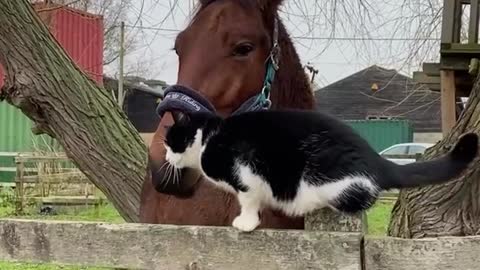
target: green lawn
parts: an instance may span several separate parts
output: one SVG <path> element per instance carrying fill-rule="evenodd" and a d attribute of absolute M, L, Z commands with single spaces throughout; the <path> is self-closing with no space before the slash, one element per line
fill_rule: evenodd
<path fill-rule="evenodd" d="M 61 220 L 92 221 L 102 221 L 116 223 L 124 222 L 117 212 L 110 204 L 102 206 L 96 211 L 92 208 L 74 213 L 46 216 L 35 214 L 32 209 L 28 215 L 14 218 Z M 376 235 L 384 235 L 385 236 L 392 207 L 392 203 L 384 203 L 378 202 L 373 208 L 368 211 L 368 222 L 369 234 Z M 62 266 L 46 264 L 9 263 L 5 262 L 0 262 L 0 270 L 107 270 L 104 268 L 75 267 L 69 266 Z M 3 204 L 0 207 L 0 218 L 8 217 L 12 217 L 13 207 Z"/>
<path fill-rule="evenodd" d="M 389 222 L 392 208 L 394 203 L 388 202 L 377 202 L 367 213 L 368 221 L 367 219 L 368 227 L 368 234 L 373 235 L 381 236 L 386 235 Z"/>
<path fill-rule="evenodd" d="M 116 223 L 121 223 L 123 220 L 115 209 L 110 205 L 99 206 L 98 212 L 92 207 L 82 211 L 76 212 L 78 213 L 53 215 L 48 216 L 35 214 L 32 210 L 27 211 L 28 215 L 22 216 L 13 216 L 13 207 L 3 205 L 0 209 L 0 218 L 10 217 L 15 218 L 50 220 L 64 220 L 87 221 L 98 221 Z M 0 270 L 106 270 L 109 268 L 102 268 L 71 266 L 67 266 L 47 264 L 14 263 L 0 261 Z"/>
<path fill-rule="evenodd" d="M 34 264 L 16 263 L 12 263 L 0 262 L 0 269 L 3 270 L 108 270 L 105 268 L 97 268 L 81 267 L 59 266 L 61 265 L 39 264 Z"/>

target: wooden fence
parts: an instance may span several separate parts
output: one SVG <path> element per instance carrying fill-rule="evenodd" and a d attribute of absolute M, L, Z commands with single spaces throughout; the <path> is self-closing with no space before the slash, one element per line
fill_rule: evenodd
<path fill-rule="evenodd" d="M 64 168 L 57 165 L 60 163 L 68 163 L 69 160 L 65 153 L 60 153 L 45 155 L 41 155 L 33 153 L 18 153 L 15 157 L 16 170 L 15 187 L 15 199 L 16 203 L 15 214 L 22 214 L 27 200 L 33 200 L 38 203 L 53 205 L 92 205 L 97 206 L 100 202 L 99 198 L 90 195 L 90 190 L 95 188 L 91 182 L 76 167 Z M 84 196 L 51 196 L 46 190 L 53 185 L 63 185 L 61 184 L 76 185 L 81 185 L 84 189 Z M 28 186 L 36 186 L 41 192 L 35 196 L 26 196 L 25 189 Z M 33 168 L 27 168 L 26 164 L 34 164 Z"/>
<path fill-rule="evenodd" d="M 15 219 L 0 219 L 0 261 L 48 263 L 123 269 L 174 270 L 178 269 L 199 270 L 221 269 L 244 270 L 294 270 L 299 269 L 326 270 L 448 270 L 452 268 L 466 270 L 480 269 L 480 263 L 477 257 L 480 252 L 480 237 L 454 237 L 411 239 L 369 236 L 365 213 L 355 216 L 344 216 L 325 209 L 307 215 L 305 219 L 305 230 L 279 230 L 267 229 L 257 230 L 251 233 L 244 233 L 230 227 L 186 226 L 139 224 L 119 224 L 61 221 L 46 221 Z M 396 191 L 382 194 L 382 199 L 395 200 L 398 195 Z M 17 165 L 22 163 L 22 158 L 18 158 Z M 20 172 L 18 178 L 25 179 Z"/>
<path fill-rule="evenodd" d="M 457 265 L 462 269 L 471 270 L 478 268 L 473 256 L 480 250 L 480 237 L 407 240 L 403 239 L 367 236 L 368 228 L 365 214 L 354 216 L 346 216 L 324 209 L 305 216 L 305 230 L 257 230 L 251 233 L 243 233 L 231 227 L 184 226 L 135 224 L 116 224 L 83 222 L 0 219 L 0 260 L 28 262 L 44 262 L 61 264 L 132 269 L 189 269 L 278 270 L 286 269 L 373 270 L 415 270 L 432 269 L 445 270 Z"/>
<path fill-rule="evenodd" d="M 44 262 L 90 266 L 135 269 L 156 269 L 175 270 L 185 269 L 278 270 L 314 269 L 345 270 L 445 270 L 449 269 L 478 270 L 480 266 L 478 259 L 480 252 L 480 237 L 452 237 L 421 239 L 405 239 L 364 236 L 359 232 L 332 232 L 289 230 L 257 230 L 251 233 L 243 233 L 231 227 L 174 226 L 164 225 L 129 224 L 115 224 L 57 221 L 43 221 L 4 219 L 0 222 L 0 260 L 30 262 Z"/>

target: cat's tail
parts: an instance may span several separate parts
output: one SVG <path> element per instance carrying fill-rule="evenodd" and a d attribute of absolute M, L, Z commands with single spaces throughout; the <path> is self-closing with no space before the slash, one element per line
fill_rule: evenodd
<path fill-rule="evenodd" d="M 474 133 L 467 133 L 461 137 L 452 150 L 444 156 L 428 161 L 419 162 L 403 165 L 399 165 L 392 163 L 387 167 L 392 168 L 390 178 L 383 183 L 378 183 L 387 189 L 396 188 L 405 188 L 444 183 L 453 179 L 458 176 L 467 168 L 477 155 L 478 147 L 478 136 Z"/>

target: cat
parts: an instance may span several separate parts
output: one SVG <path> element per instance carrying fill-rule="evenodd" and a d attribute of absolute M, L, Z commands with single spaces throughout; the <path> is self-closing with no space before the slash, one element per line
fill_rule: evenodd
<path fill-rule="evenodd" d="M 443 183 L 460 175 L 477 155 L 478 137 L 474 132 L 463 135 L 449 153 L 434 160 L 403 165 L 398 165 L 380 156 L 366 141 L 344 122 L 333 117 L 316 111 L 292 110 L 268 110 L 266 111 L 248 112 L 228 117 L 224 119 L 212 113 L 176 113 L 175 122 L 167 131 L 165 138 L 166 161 L 176 169 L 191 168 L 200 170 L 209 181 L 229 192 L 236 194 L 241 208 L 240 213 L 233 221 L 232 226 L 242 231 L 248 232 L 257 228 L 260 223 L 259 212 L 266 206 L 281 210 L 286 214 L 292 216 L 302 216 L 314 210 L 325 207 L 348 214 L 352 214 L 369 209 L 376 201 L 381 191 L 396 188 L 404 188 Z"/>

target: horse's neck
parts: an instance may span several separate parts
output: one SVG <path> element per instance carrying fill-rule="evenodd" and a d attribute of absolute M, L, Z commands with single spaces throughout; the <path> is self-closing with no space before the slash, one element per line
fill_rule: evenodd
<path fill-rule="evenodd" d="M 286 108 L 309 109 L 313 109 L 315 105 L 314 97 L 309 80 L 301 64 L 299 57 L 291 40 L 283 24 L 279 20 L 279 44 L 281 48 L 281 56 L 279 65 L 280 67 L 276 74 L 276 77 L 272 87 L 272 98 L 273 108 Z"/>

